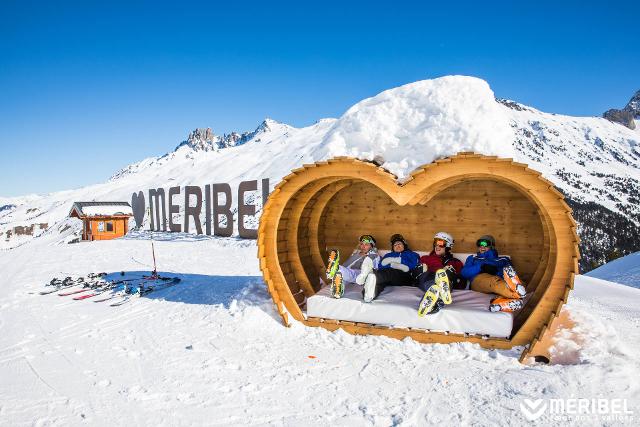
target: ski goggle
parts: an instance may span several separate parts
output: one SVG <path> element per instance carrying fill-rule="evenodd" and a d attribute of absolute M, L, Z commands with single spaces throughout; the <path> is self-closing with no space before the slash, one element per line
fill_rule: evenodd
<path fill-rule="evenodd" d="M 477 239 L 476 245 L 479 247 L 489 247 L 491 246 L 491 242 L 489 240 L 485 239 L 479 239 L 478 241 Z"/>
<path fill-rule="evenodd" d="M 434 239 L 433 245 L 438 247 L 445 248 L 446 246 L 446 241 L 445 241 L 441 239 Z"/>
<path fill-rule="evenodd" d="M 375 243 L 375 242 L 374 238 L 370 235 L 362 235 L 361 237 L 360 235 L 359 241 L 362 243 L 374 245 Z"/>

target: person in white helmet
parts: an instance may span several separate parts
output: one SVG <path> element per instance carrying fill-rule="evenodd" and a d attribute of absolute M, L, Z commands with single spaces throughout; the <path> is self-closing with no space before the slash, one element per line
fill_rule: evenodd
<path fill-rule="evenodd" d="M 418 311 L 419 315 L 430 314 L 438 312 L 444 305 L 452 303 L 451 290 L 458 287 L 460 270 L 463 268 L 463 263 L 458 259 L 453 257 L 452 250 L 454 242 L 453 236 L 446 232 L 440 231 L 434 235 L 432 251 L 427 255 L 422 256 L 420 259 L 421 265 L 416 272 L 416 279 L 418 287 L 425 292 Z"/>

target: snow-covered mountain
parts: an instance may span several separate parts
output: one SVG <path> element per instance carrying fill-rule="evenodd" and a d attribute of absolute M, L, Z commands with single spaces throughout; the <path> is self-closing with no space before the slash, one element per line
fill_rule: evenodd
<path fill-rule="evenodd" d="M 632 254 L 616 259 L 594 270 L 590 271 L 587 275 L 588 276 L 622 284 L 640 289 L 640 251 Z"/>
<path fill-rule="evenodd" d="M 640 133 L 640 129 L 638 126 L 638 121 L 640 121 L 640 91 L 637 91 L 627 104 L 622 110 L 616 109 L 610 109 L 603 114 L 603 117 L 611 121 L 622 124 L 630 129 L 637 129 Z"/>
<path fill-rule="evenodd" d="M 162 156 L 145 159 L 116 172 L 108 182 L 79 189 L 26 198 L 0 199 L 0 229 L 0 247 L 8 249 L 30 242 L 36 236 L 44 243 L 68 242 L 77 236 L 79 221 L 66 218 L 73 201 L 107 200 L 130 200 L 132 192 L 150 188 L 228 182 L 233 186 L 244 180 L 270 178 L 271 188 L 292 169 L 304 164 L 342 155 L 380 161 L 401 181 L 417 166 L 460 151 L 471 151 L 514 158 L 540 171 L 565 194 L 580 225 L 583 258 L 581 268 L 588 270 L 608 260 L 640 249 L 640 133 L 604 118 L 568 116 L 546 113 L 513 101 L 496 99 L 488 84 L 476 77 L 449 76 L 417 82 L 388 90 L 355 104 L 338 119 L 323 119 L 310 126 L 298 128 L 267 119 L 253 131 L 219 136 L 209 129 L 196 129 L 174 150 Z M 637 108 L 638 102 L 630 102 L 626 108 Z"/>

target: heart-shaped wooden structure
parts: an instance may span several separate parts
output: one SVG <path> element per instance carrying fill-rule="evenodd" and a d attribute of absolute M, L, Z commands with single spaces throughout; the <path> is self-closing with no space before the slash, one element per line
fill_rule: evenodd
<path fill-rule="evenodd" d="M 384 335 L 401 339 L 407 336 L 424 343 L 475 342 L 486 348 L 508 348 L 525 345 L 524 357 L 559 313 L 573 286 L 574 277 L 578 272 L 579 251 L 576 224 L 562 194 L 538 172 L 512 160 L 470 153 L 455 155 L 415 169 L 407 181 L 399 185 L 394 175 L 372 163 L 350 158 L 337 158 L 296 169 L 279 183 L 269 197 L 261 217 L 258 239 L 260 265 L 270 294 L 285 324 L 289 324 L 289 315 L 308 326 L 318 326 L 333 330 L 341 328 L 350 333 Z M 475 239 L 482 234 L 493 234 L 497 239 L 499 252 L 510 255 L 531 296 L 524 308 L 515 316 L 513 331 L 508 339 L 466 334 L 456 334 L 307 317 L 304 311 L 306 298 L 316 294 L 324 277 L 327 248 L 339 247 L 342 253 L 350 253 L 360 234 L 372 234 L 378 238 L 380 248 L 392 233 L 402 233 L 414 250 L 430 250 L 434 233 L 444 229 L 456 237 L 455 252 L 475 252 Z"/>

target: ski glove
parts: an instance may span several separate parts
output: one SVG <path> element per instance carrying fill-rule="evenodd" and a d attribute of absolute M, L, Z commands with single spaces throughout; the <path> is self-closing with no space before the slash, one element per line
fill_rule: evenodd
<path fill-rule="evenodd" d="M 483 273 L 491 274 L 492 275 L 496 275 L 498 270 L 499 269 L 495 266 L 490 264 L 482 264 L 480 270 Z"/>
<path fill-rule="evenodd" d="M 382 260 L 381 264 L 385 266 L 390 265 L 393 263 L 401 263 L 401 257 L 387 257 Z"/>
<path fill-rule="evenodd" d="M 403 271 L 408 273 L 409 271 L 409 267 L 405 265 L 398 262 L 391 262 L 390 265 L 391 268 Z"/>

